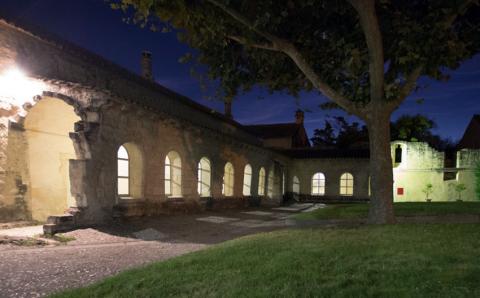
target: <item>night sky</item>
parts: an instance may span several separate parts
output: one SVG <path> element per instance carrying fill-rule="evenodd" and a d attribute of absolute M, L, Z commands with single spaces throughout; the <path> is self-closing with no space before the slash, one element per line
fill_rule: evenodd
<path fill-rule="evenodd" d="M 223 103 L 204 98 L 211 94 L 202 92 L 198 80 L 190 76 L 190 66 L 178 62 L 178 58 L 190 50 L 187 46 L 178 42 L 174 33 L 157 33 L 122 22 L 123 15 L 121 11 L 114 11 L 103 0 L 0 0 L 0 16 L 28 22 L 104 57 L 134 72 L 139 73 L 140 55 L 144 49 L 153 52 L 153 70 L 156 82 L 207 106 L 223 112 Z M 437 127 L 434 132 L 457 141 L 461 137 L 465 128 L 474 113 L 480 114 L 480 55 L 477 55 L 451 74 L 451 79 L 447 82 L 440 82 L 421 80 L 421 84 L 428 87 L 410 96 L 393 117 L 394 119 L 400 115 L 422 113 L 435 120 Z M 295 110 L 299 108 L 307 110 L 305 124 L 310 137 L 315 128 L 322 127 L 326 118 L 333 115 L 343 115 L 342 112 L 322 111 L 317 105 L 325 100 L 319 93 L 303 93 L 298 100 L 286 94 L 278 93 L 271 95 L 264 91 L 257 89 L 236 98 L 233 107 L 234 119 L 244 124 L 257 124 L 287 122 L 293 121 Z M 415 101 L 419 98 L 424 98 L 424 103 L 420 105 Z"/>

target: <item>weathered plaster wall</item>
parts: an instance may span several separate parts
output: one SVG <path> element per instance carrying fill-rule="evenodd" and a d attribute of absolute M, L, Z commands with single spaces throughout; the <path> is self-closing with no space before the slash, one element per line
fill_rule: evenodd
<path fill-rule="evenodd" d="M 399 202 L 410 201 L 426 201 L 426 195 L 423 191 L 427 184 L 431 184 L 433 192 L 429 197 L 433 201 L 452 201 L 456 200 L 458 195 L 455 191 L 455 185 L 464 184 L 467 189 L 461 193 L 462 200 L 477 200 L 474 191 L 474 166 L 480 159 L 480 151 L 476 150 L 462 150 L 457 153 L 457 163 L 456 168 L 450 169 L 444 167 L 444 152 L 439 152 L 432 148 L 426 143 L 420 142 L 403 142 L 397 141 L 392 143 L 392 156 L 395 156 L 395 149 L 399 144 L 402 148 L 402 162 L 399 164 L 394 164 L 394 199 Z M 456 179 L 450 180 L 444 180 L 444 173 L 453 171 L 457 172 Z"/>

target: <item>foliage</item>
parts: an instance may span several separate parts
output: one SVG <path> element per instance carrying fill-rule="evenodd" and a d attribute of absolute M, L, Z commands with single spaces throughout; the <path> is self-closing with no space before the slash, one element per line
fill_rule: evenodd
<path fill-rule="evenodd" d="M 400 203 L 394 203 L 394 208 L 396 216 L 402 216 L 406 217 L 419 216 L 454 215 L 475 214 L 480 214 L 480 203 L 478 202 L 423 202 L 402 202 Z M 302 220 L 315 220 L 338 219 L 359 219 L 367 217 L 368 209 L 368 204 L 362 203 L 357 203 L 355 204 L 345 204 L 329 205 L 324 208 L 320 208 L 310 212 L 302 213 L 295 215 L 295 219 Z"/>
<path fill-rule="evenodd" d="M 478 285 L 478 274 L 480 266 L 480 233 L 478 224 L 365 226 L 352 228 L 331 228 L 286 230 L 249 236 L 220 244 L 208 249 L 127 271 L 85 288 L 71 290 L 53 297 L 239 297 L 438 297 L 478 297 L 480 293 Z"/>
<path fill-rule="evenodd" d="M 404 115 L 400 117 L 392 124 L 391 129 L 391 134 L 393 139 L 395 139 L 415 142 L 416 141 L 424 140 L 431 135 L 431 131 L 436 125 L 433 120 L 430 119 L 422 115 L 418 114 L 413 116 L 408 115 Z"/>
<path fill-rule="evenodd" d="M 476 167 L 475 172 L 476 181 L 475 190 L 477 197 L 480 201 L 480 162 L 478 162 Z"/>
<path fill-rule="evenodd" d="M 437 135 L 433 134 L 432 129 L 436 127 L 436 123 L 431 119 L 421 114 L 415 115 L 404 115 L 399 117 L 396 121 L 391 123 L 391 140 L 417 141 L 430 143 L 428 144 L 438 150 L 444 151 L 453 148 L 454 146 L 453 142 L 447 139 L 444 139 Z"/>
<path fill-rule="evenodd" d="M 426 200 L 428 201 L 430 200 L 430 196 L 433 192 L 433 185 L 431 183 L 427 183 L 423 189 L 422 190 L 422 191 L 425 195 L 426 196 Z"/>
<path fill-rule="evenodd" d="M 462 199 L 461 196 L 462 192 L 463 192 L 468 188 L 462 183 L 458 183 L 454 184 L 452 183 L 448 186 L 452 187 L 457 194 L 457 200 L 461 200 Z"/>
<path fill-rule="evenodd" d="M 315 129 L 314 135 L 311 139 L 314 146 L 321 147 L 334 147 L 343 149 L 346 148 L 368 146 L 368 132 L 365 125 L 361 125 L 357 122 L 348 123 L 344 117 L 338 116 L 333 118 L 334 121 L 325 120 L 325 127 L 321 129 Z"/>
<path fill-rule="evenodd" d="M 311 139 L 313 145 L 318 147 L 337 148 L 368 147 L 368 130 L 365 125 L 361 125 L 357 122 L 348 123 L 343 116 L 333 117 L 333 121 L 325 120 L 325 127 L 314 130 L 314 135 Z M 454 148 L 453 142 L 447 139 L 444 139 L 437 135 L 433 134 L 432 129 L 437 126 L 434 121 L 426 116 L 418 114 L 416 115 L 402 115 L 395 121 L 391 123 L 391 141 L 401 140 L 417 142 L 415 141 L 426 142 L 435 149 L 443 151 Z"/>
<path fill-rule="evenodd" d="M 362 28 L 358 24 L 358 12 L 346 1 L 286 1 L 280 3 L 276 1 L 218 1 L 112 0 L 112 7 L 124 10 L 130 21 L 166 32 L 178 29 L 178 38 L 199 52 L 187 54 L 186 61 L 196 60 L 202 64 L 208 65 L 208 77 L 219 80 L 226 94 L 233 95 L 239 90 L 248 90 L 257 83 L 272 90 L 287 90 L 296 95 L 301 90 L 310 90 L 314 88 L 312 84 L 290 58 L 281 51 L 260 48 L 263 44 L 274 43 L 260 32 L 266 32 L 296 45 L 309 63 L 327 84 L 353 101 L 369 102 L 369 55 Z M 452 18 L 465 12 L 462 1 L 443 0 L 415 1 L 378 1 L 376 8 L 383 40 L 384 61 L 388 67 L 385 87 L 386 99 L 392 99 L 397 96 L 406 76 L 418 65 L 424 65 L 422 73 L 437 79 L 446 79 L 444 67 L 455 68 L 459 66 L 459 62 L 476 54 L 479 46 L 478 28 L 476 11 L 457 18 Z M 252 27 L 240 21 L 220 5 L 224 5 L 250 22 Z M 454 26 L 449 26 L 449 22 L 453 22 Z"/>

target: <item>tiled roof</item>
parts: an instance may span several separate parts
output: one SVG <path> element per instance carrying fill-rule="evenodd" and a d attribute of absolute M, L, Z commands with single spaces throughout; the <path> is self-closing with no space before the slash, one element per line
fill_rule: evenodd
<path fill-rule="evenodd" d="M 345 158 L 368 159 L 370 154 L 368 149 L 329 149 L 307 148 L 300 149 L 282 150 L 281 152 L 286 155 L 290 157 L 298 159 L 317 158 Z"/>
<path fill-rule="evenodd" d="M 265 139 L 272 138 L 292 137 L 296 135 L 298 131 L 301 127 L 301 125 L 294 123 L 281 123 L 277 124 L 257 125 L 249 125 L 243 126 L 253 134 Z"/>
<path fill-rule="evenodd" d="M 480 115 L 478 114 L 477 114 L 472 117 L 472 119 L 466 129 L 462 138 L 459 142 L 457 146 L 458 149 L 465 149 L 463 148 L 472 149 L 480 149 Z"/>

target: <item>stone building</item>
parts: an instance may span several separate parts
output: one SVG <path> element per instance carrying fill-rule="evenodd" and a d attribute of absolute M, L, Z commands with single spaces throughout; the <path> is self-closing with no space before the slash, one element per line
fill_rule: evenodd
<path fill-rule="evenodd" d="M 119 216 L 161 214 L 180 210 L 239 207 L 251 204 L 280 204 L 287 198 L 332 201 L 369 200 L 368 152 L 319 150 L 310 147 L 303 123 L 303 113 L 297 111 L 295 122 L 265 126 L 246 126 L 153 82 L 149 52 L 142 55 L 142 75 L 136 75 L 100 57 L 68 43 L 24 27 L 19 27 L 6 21 L 0 21 L 0 220 L 30 219 L 44 221 L 48 218 L 51 226 L 66 221 L 81 224 L 97 223 Z M 396 189 L 404 188 L 403 198 L 397 193 L 396 200 L 418 200 L 419 196 L 409 183 L 410 168 L 427 172 L 431 180 L 442 179 L 441 154 L 422 144 L 393 142 L 392 148 L 394 156 L 398 145 L 402 147 L 402 161 L 395 169 Z M 470 179 L 470 166 L 479 159 L 479 150 L 459 151 L 456 180 Z"/>

